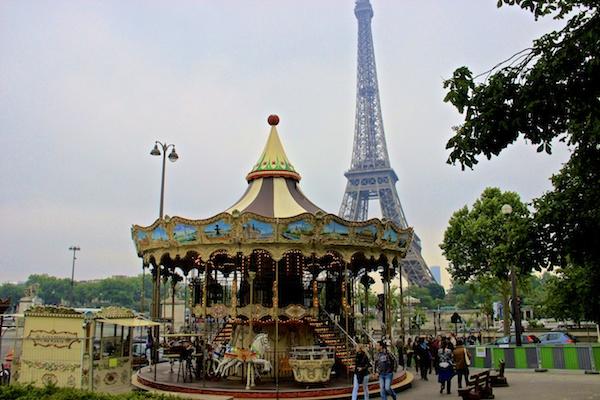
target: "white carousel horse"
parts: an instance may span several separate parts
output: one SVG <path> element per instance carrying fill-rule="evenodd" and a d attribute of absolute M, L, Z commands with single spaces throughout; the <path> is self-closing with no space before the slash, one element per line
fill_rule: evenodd
<path fill-rule="evenodd" d="M 269 372 L 272 368 L 271 362 L 263 358 L 266 352 L 270 350 L 270 347 L 267 334 L 261 333 L 256 336 L 250 348 L 252 352 L 256 353 L 256 357 L 246 364 L 248 364 L 247 371 L 247 380 L 246 389 L 249 389 L 255 386 L 255 376 L 257 373 L 257 366 L 264 372 Z"/>
<path fill-rule="evenodd" d="M 272 368 L 271 362 L 263 358 L 265 353 L 270 349 L 267 333 L 260 333 L 255 338 L 250 348 L 250 352 L 241 350 L 235 353 L 230 353 L 221 361 L 216 369 L 215 374 L 223 377 L 229 374 L 229 372 L 233 367 L 238 372 L 239 367 L 245 362 L 247 365 L 247 389 L 255 386 L 255 377 L 258 373 L 257 368 L 268 373 Z"/>

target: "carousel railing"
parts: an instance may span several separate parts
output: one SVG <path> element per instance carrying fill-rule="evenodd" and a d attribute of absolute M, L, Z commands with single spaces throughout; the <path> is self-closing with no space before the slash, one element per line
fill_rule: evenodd
<path fill-rule="evenodd" d="M 367 332 L 368 331 L 363 328 L 360 328 L 360 329 L 372 345 L 376 345 L 377 343 L 377 342 L 372 335 Z"/>
<path fill-rule="evenodd" d="M 329 321 L 334 324 L 334 325 L 344 338 L 345 339 L 347 338 L 350 343 L 352 344 L 353 348 L 357 345 L 357 342 L 353 339 L 351 335 L 349 335 L 335 319 L 335 317 L 324 309 L 322 307 L 321 309 L 322 313 L 326 316 Z"/>

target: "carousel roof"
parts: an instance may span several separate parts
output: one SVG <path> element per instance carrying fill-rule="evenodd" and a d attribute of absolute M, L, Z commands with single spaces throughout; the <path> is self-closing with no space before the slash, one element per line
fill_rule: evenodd
<path fill-rule="evenodd" d="M 232 213 L 236 210 L 240 212 L 250 212 L 267 217 L 278 218 L 284 218 L 291 217 L 305 213 L 315 213 L 322 210 L 308 199 L 299 188 L 300 175 L 294 168 L 287 156 L 279 137 L 276 127 L 280 119 L 275 115 L 271 115 L 268 119 L 271 129 L 266 145 L 258 161 L 246 177 L 248 181 L 248 188 L 241 198 L 225 212 Z"/>

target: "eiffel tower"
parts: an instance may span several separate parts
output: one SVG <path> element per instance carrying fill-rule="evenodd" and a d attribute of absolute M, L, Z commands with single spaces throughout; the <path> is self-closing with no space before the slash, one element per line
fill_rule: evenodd
<path fill-rule="evenodd" d="M 357 102 L 356 107 L 355 132 L 351 168 L 344 174 L 348 180 L 340 210 L 339 216 L 346 219 L 360 221 L 368 219 L 369 200 L 378 198 L 383 217 L 392 221 L 404 229 L 408 225 L 395 185 L 399 179 L 390 164 L 384 131 L 379 94 L 371 26 L 373 10 L 369 0 L 357 0 L 354 11 L 358 22 Z M 415 234 L 411 248 L 401 266 L 410 283 L 421 286 L 434 281 L 433 277 L 422 256 L 420 238 Z"/>

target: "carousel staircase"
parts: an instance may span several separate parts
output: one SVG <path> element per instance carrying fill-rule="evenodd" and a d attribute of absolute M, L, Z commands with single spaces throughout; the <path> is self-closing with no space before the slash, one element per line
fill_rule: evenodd
<path fill-rule="evenodd" d="M 343 365 L 347 372 L 351 372 L 354 367 L 354 350 L 351 342 L 349 345 L 349 351 L 346 350 L 346 340 L 344 333 L 337 329 L 334 324 L 327 320 L 310 317 L 309 318 L 305 318 L 319 340 L 329 347 L 335 348 L 335 358 Z"/>
<path fill-rule="evenodd" d="M 216 345 L 220 345 L 226 342 L 231 342 L 231 340 L 233 332 L 233 325 L 231 322 L 227 322 L 218 332 L 212 341 L 212 344 L 216 346 Z"/>

